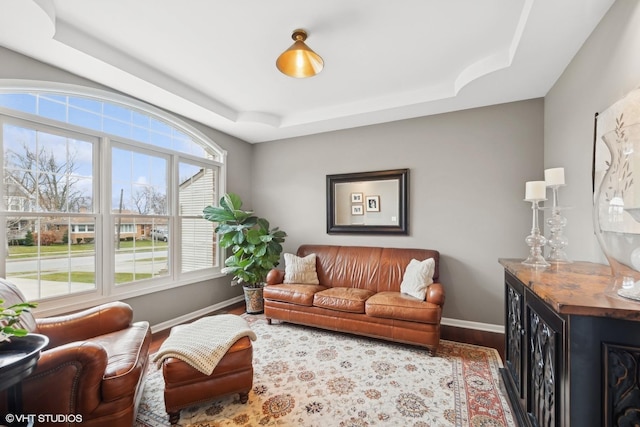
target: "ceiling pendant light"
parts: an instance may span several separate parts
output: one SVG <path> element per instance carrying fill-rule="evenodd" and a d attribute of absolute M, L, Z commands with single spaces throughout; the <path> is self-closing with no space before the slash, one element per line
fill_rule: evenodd
<path fill-rule="evenodd" d="M 276 62 L 277 68 L 284 74 L 291 77 L 302 78 L 311 77 L 317 74 L 323 69 L 324 63 L 322 58 L 307 46 L 304 42 L 308 36 L 305 30 L 298 29 L 293 32 L 292 37 L 294 44 L 279 56 Z"/>

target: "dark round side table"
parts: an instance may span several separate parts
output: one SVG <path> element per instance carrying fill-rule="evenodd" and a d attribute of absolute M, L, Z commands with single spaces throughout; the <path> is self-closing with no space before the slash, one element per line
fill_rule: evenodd
<path fill-rule="evenodd" d="M 27 423 L 19 419 L 10 420 L 10 416 L 22 415 L 22 380 L 29 375 L 35 370 L 42 349 L 48 344 L 49 340 L 46 336 L 39 334 L 28 334 L 27 336 L 21 337 L 12 337 L 10 342 L 4 342 L 0 343 L 0 390 L 7 390 L 8 402 L 8 411 L 7 419 L 0 421 L 0 423 L 7 422 L 8 425 L 14 426 L 29 425 L 33 423 Z"/>

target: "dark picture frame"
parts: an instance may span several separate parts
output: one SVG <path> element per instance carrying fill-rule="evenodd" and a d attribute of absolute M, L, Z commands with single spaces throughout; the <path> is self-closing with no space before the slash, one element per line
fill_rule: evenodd
<path fill-rule="evenodd" d="M 408 235 L 408 191 L 409 169 L 395 169 L 391 170 L 327 175 L 326 184 L 327 234 L 387 234 Z M 360 192 L 371 195 L 365 196 L 364 215 L 360 215 L 356 218 L 352 218 L 351 194 Z M 368 201 L 373 196 L 376 207 L 369 210 Z M 365 187 L 371 190 L 361 191 L 360 187 Z M 346 215 L 352 222 L 342 219 Z M 379 190 L 387 190 L 387 197 L 384 192 Z"/>

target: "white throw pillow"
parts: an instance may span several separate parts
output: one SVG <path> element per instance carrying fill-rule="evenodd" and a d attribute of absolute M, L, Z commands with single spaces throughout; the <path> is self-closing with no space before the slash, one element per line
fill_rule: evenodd
<path fill-rule="evenodd" d="M 285 270 L 284 283 L 311 284 L 319 284 L 316 269 L 316 254 L 314 253 L 310 254 L 305 257 L 299 257 L 293 254 L 286 253 L 284 254 L 285 266 Z"/>
<path fill-rule="evenodd" d="M 425 300 L 427 287 L 433 283 L 433 275 L 435 271 L 435 262 L 433 258 L 429 258 L 423 261 L 412 259 L 406 267 L 400 289 L 402 293 L 412 296 L 421 300 Z"/>

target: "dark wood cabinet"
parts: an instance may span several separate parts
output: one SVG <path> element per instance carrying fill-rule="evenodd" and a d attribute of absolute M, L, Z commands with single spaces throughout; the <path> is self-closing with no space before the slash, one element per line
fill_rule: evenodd
<path fill-rule="evenodd" d="M 500 263 L 505 267 L 505 365 L 501 372 L 504 386 L 519 425 L 541 427 L 564 426 L 593 427 L 632 426 L 640 425 L 640 303 L 617 296 L 612 284 L 608 266 L 583 262 L 552 266 L 545 269 L 535 269 L 522 265 L 520 261 L 500 259 Z"/>
<path fill-rule="evenodd" d="M 506 312 L 505 333 L 506 344 L 505 349 L 505 364 L 512 382 L 512 386 L 514 393 L 521 401 L 525 397 L 523 389 L 524 362 L 525 336 L 524 303 L 524 289 L 523 285 L 507 278 L 505 289 Z"/>
<path fill-rule="evenodd" d="M 507 273 L 505 279 L 506 322 L 505 371 L 503 375 L 508 393 L 514 401 L 511 406 L 516 406 L 516 417 L 521 425 L 544 426 L 564 425 L 559 423 L 563 412 L 560 383 L 564 367 L 563 341 L 565 324 L 562 318 L 555 313 L 511 274 Z"/>

